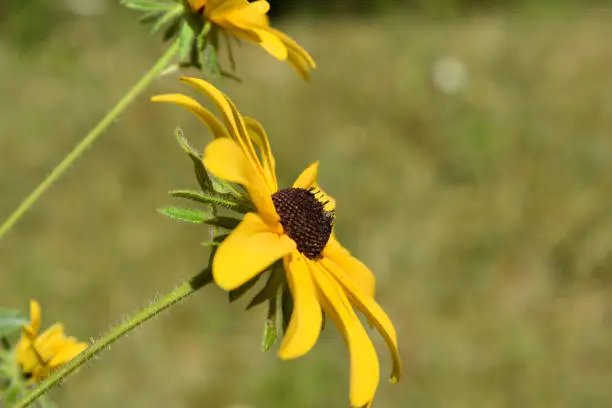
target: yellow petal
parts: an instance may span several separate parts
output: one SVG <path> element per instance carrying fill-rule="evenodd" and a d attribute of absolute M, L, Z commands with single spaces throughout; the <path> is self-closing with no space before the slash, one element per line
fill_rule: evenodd
<path fill-rule="evenodd" d="M 288 49 L 280 39 L 275 35 L 269 32 L 269 30 L 258 25 L 253 25 L 241 22 L 242 21 L 232 20 L 232 27 L 230 30 L 233 35 L 258 44 L 274 57 L 282 61 L 288 60 Z"/>
<path fill-rule="evenodd" d="M 208 20 L 218 23 L 220 20 L 224 20 L 228 14 L 238 10 L 247 9 L 249 6 L 249 2 L 245 0 L 207 0 L 207 3 L 205 11 L 205 15 Z"/>
<path fill-rule="evenodd" d="M 201 106 L 198 102 L 191 98 L 181 94 L 168 94 L 155 96 L 150 99 L 154 102 L 168 102 L 177 104 L 186 108 L 196 115 L 208 128 L 211 132 L 214 138 L 226 137 L 230 138 L 229 134 L 221 122 L 208 110 Z"/>
<path fill-rule="evenodd" d="M 335 281 L 330 277 L 325 269 L 319 267 L 318 273 L 312 274 L 319 292 L 319 299 L 325 311 L 332 319 L 343 335 L 349 349 L 351 363 L 350 378 L 350 402 L 355 407 L 363 407 L 372 401 L 379 382 L 379 363 L 374 347 L 344 293 Z"/>
<path fill-rule="evenodd" d="M 360 289 L 368 296 L 374 298 L 375 294 L 375 278 L 370 269 L 356 258 L 351 255 L 349 251 L 344 248 L 338 241 L 333 233 L 332 234 L 323 252 L 324 257 L 328 258 L 335 263 L 346 272 Z"/>
<path fill-rule="evenodd" d="M 68 362 L 77 356 L 82 352 L 88 347 L 87 343 L 77 343 L 74 339 L 70 338 L 71 341 L 65 343 L 62 347 L 53 357 L 49 363 L 49 367 L 56 367 L 64 364 Z"/>
<path fill-rule="evenodd" d="M 312 68 L 316 68 L 316 64 L 314 60 L 306 50 L 302 47 L 294 40 L 289 36 L 283 32 L 270 27 L 269 31 L 274 34 L 283 41 L 283 42 L 291 52 L 297 56 L 295 57 L 303 60 L 306 66 Z"/>
<path fill-rule="evenodd" d="M 222 114 L 233 140 L 238 144 L 252 169 L 252 173 L 261 178 L 264 183 L 268 183 L 263 169 L 255 151 L 250 137 L 248 135 L 244 121 L 241 115 L 231 100 L 223 93 L 208 82 L 195 78 L 182 77 L 182 81 L 189 84 L 212 99 Z M 268 185 L 268 189 L 276 191 L 272 186 Z"/>
<path fill-rule="evenodd" d="M 188 2 L 192 10 L 196 11 L 202 8 L 206 4 L 206 0 L 188 0 Z"/>
<path fill-rule="evenodd" d="M 218 248 L 213 261 L 213 276 L 217 284 L 225 290 L 232 290 L 240 286 L 264 270 L 273 263 L 296 248 L 295 242 L 287 236 L 279 233 L 280 227 L 274 229 L 257 214 L 253 213 L 247 213 L 243 220 Z"/>
<path fill-rule="evenodd" d="M 270 222 L 276 222 L 278 217 L 271 198 L 273 192 L 269 190 L 267 184 L 254 174 L 252 168 L 241 150 L 236 143 L 229 139 L 224 138 L 215 140 L 205 148 L 203 162 L 206 168 L 211 171 L 214 175 L 222 179 L 241 184 L 246 188 L 251 199 L 261 214 Z"/>
<path fill-rule="evenodd" d="M 287 61 L 292 68 L 299 74 L 302 79 L 308 82 L 310 79 L 311 72 L 311 67 L 309 67 L 307 63 L 297 54 L 294 51 L 290 50 L 288 52 Z"/>
<path fill-rule="evenodd" d="M 272 153 L 268 138 L 264 128 L 257 120 L 248 117 L 244 117 L 246 127 L 250 137 L 261 153 L 263 161 L 263 166 L 266 176 L 269 180 L 268 182 L 273 188 L 273 190 L 278 190 L 278 185 L 275 172 L 275 159 Z"/>
<path fill-rule="evenodd" d="M 393 362 L 393 369 L 391 377 L 392 382 L 397 382 L 402 374 L 401 358 L 399 354 L 396 331 L 391 320 L 381 307 L 376 303 L 372 297 L 368 295 L 359 287 L 354 283 L 352 278 L 334 263 L 324 258 L 321 263 L 330 273 L 330 274 L 342 287 L 348 294 L 351 301 L 368 319 L 377 329 L 381 334 L 385 341 L 391 353 Z"/>
<path fill-rule="evenodd" d="M 30 325 L 23 328 L 29 333 L 27 334 L 34 336 L 39 331 L 41 323 L 41 308 L 39 303 L 35 300 L 30 300 Z"/>
<path fill-rule="evenodd" d="M 315 344 L 317 340 L 321 329 L 322 321 L 322 311 L 315 294 L 315 290 L 310 271 L 307 265 L 307 262 L 303 256 L 297 252 L 292 254 L 290 259 L 284 263 L 289 285 L 294 302 L 294 307 L 289 325 L 278 353 L 279 357 L 283 359 L 291 359 L 299 357 L 307 353 Z"/>
<path fill-rule="evenodd" d="M 296 180 L 293 185 L 294 188 L 308 189 L 315 186 L 317 182 L 317 179 L 319 162 L 318 160 L 307 167 L 300 175 Z"/>

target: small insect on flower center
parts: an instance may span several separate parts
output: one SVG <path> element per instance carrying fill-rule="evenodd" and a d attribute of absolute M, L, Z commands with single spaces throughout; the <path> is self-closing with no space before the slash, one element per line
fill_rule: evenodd
<path fill-rule="evenodd" d="M 288 188 L 280 190 L 271 196 L 276 210 L 280 217 L 280 221 L 287 235 L 296 242 L 298 251 L 310 259 L 316 259 L 321 258 L 321 254 L 331 235 L 335 212 L 325 211 L 326 202 L 321 199 L 316 189 Z"/>

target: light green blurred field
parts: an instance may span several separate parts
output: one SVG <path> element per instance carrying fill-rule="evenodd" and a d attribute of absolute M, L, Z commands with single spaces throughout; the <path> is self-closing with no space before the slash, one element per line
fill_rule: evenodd
<path fill-rule="evenodd" d="M 596 10 L 545 17 L 489 15 L 460 20 L 426 21 L 407 16 L 348 21 L 337 18 L 286 22 L 282 27 L 312 52 L 319 65 L 310 85 L 303 84 L 291 70 L 246 43 L 239 51 L 239 71 L 245 84 L 221 83 L 244 114 L 258 118 L 269 131 L 282 185 L 287 185 L 312 161 L 321 160 L 321 184 L 339 201 L 338 233 L 344 243 L 376 272 L 379 300 L 398 328 L 407 376 L 395 387 L 382 380 L 375 406 L 393 408 L 603 407 L 612 405 L 612 56 L 610 12 Z M 42 301 L 44 322 L 65 321 L 69 331 L 82 338 L 95 337 L 124 316 L 193 274 L 207 259 L 204 228 L 172 222 L 155 213 L 157 208 L 172 202 L 166 190 L 195 186 L 190 164 L 171 137 L 178 124 L 199 147 L 210 139 L 196 119 L 177 107 L 150 104 L 143 96 L 0 243 L 1 305 L 25 309 L 30 297 Z M 330 325 L 312 353 L 292 363 L 259 352 L 264 309 L 243 313 L 246 302 L 229 305 L 220 289 L 211 286 L 129 336 L 52 394 L 61 407 L 178 407 L 328 408 L 348 406 L 348 356 L 340 338 Z M 135 15 L 124 11 L 97 18 L 76 18 L 61 25 L 42 44 L 22 50 L 11 37 L 0 39 L 0 216 L 5 217 L 153 61 L 162 50 L 144 29 L 131 24 Z M 431 71 L 439 57 L 456 57 L 467 67 L 468 85 L 457 93 L 445 94 L 432 83 Z M 188 91 L 174 76 L 157 82 L 149 93 Z M 391 366 L 381 340 L 374 334 L 386 375 Z"/>

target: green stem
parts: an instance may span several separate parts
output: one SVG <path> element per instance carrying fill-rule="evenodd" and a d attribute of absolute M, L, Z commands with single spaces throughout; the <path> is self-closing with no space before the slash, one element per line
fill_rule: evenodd
<path fill-rule="evenodd" d="M 178 50 L 178 41 L 175 41 L 155 64 L 123 97 L 112 109 L 72 150 L 51 172 L 20 204 L 13 212 L 3 223 L 0 227 L 0 240 L 12 227 L 34 204 L 53 184 L 80 156 L 102 133 L 128 106 L 168 65 Z"/>
<path fill-rule="evenodd" d="M 53 373 L 31 390 L 21 399 L 10 408 L 25 408 L 31 404 L 68 376 L 72 374 L 98 354 L 109 347 L 113 343 L 148 320 L 155 316 L 167 308 L 177 303 L 212 281 L 212 275 L 209 268 L 206 269 L 164 296 L 155 301 L 123 322 L 114 327 L 106 334 L 89 346 L 85 351 Z"/>

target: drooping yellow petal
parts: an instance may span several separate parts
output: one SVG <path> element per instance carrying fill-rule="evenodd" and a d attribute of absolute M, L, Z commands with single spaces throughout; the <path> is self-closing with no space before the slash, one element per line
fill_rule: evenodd
<path fill-rule="evenodd" d="M 218 24 L 227 20 L 227 15 L 235 11 L 246 9 L 249 7 L 249 2 L 245 0 L 207 0 L 205 15 L 207 19 L 214 22 Z"/>
<path fill-rule="evenodd" d="M 257 120 L 249 117 L 244 117 L 245 123 L 248 133 L 255 145 L 260 150 L 263 161 L 263 165 L 264 171 L 269 180 L 269 184 L 272 186 L 274 191 L 278 190 L 278 184 L 275 171 L 275 159 L 272 153 L 268 138 L 264 128 Z"/>
<path fill-rule="evenodd" d="M 248 213 L 236 228 L 218 248 L 213 261 L 213 276 L 216 283 L 225 290 L 232 290 L 240 286 L 264 270 L 274 262 L 296 249 L 295 242 L 287 236 L 280 233 L 280 224 L 274 229 L 256 213 Z"/>
<path fill-rule="evenodd" d="M 231 100 L 223 93 L 208 82 L 195 78 L 181 77 L 182 81 L 192 86 L 212 99 L 221 113 L 227 125 L 229 132 L 233 139 L 239 146 L 252 169 L 252 173 L 261 178 L 264 183 L 268 183 L 262 166 L 254 149 L 251 139 L 248 134 L 243 118 Z M 268 185 L 269 189 L 275 191 L 272 185 Z"/>
<path fill-rule="evenodd" d="M 360 287 L 354 283 L 352 278 L 341 268 L 335 263 L 325 258 L 320 261 L 323 267 L 329 271 L 331 276 L 338 282 L 347 293 L 351 301 L 368 319 L 377 329 L 381 334 L 390 350 L 393 362 L 393 369 L 391 377 L 391 382 L 397 382 L 402 374 L 401 358 L 399 354 L 396 331 L 391 320 L 381 307 Z"/>
<path fill-rule="evenodd" d="M 317 273 L 313 274 L 316 286 L 319 292 L 319 299 L 325 311 L 332 319 L 343 335 L 349 349 L 351 363 L 350 376 L 350 397 L 351 405 L 360 408 L 368 404 L 373 400 L 379 381 L 379 364 L 375 349 L 344 293 L 334 280 L 329 276 L 327 271 L 319 267 Z"/>
<path fill-rule="evenodd" d="M 294 302 L 293 311 L 289 325 L 278 353 L 279 357 L 286 359 L 291 359 L 299 357 L 307 353 L 314 345 L 318 339 L 322 323 L 322 313 L 320 305 L 315 294 L 315 289 L 307 262 L 303 255 L 296 252 L 291 254 L 290 259 L 287 256 L 284 263 L 289 285 Z"/>
<path fill-rule="evenodd" d="M 214 175 L 222 179 L 241 184 L 246 188 L 251 199 L 259 211 L 266 219 L 270 223 L 277 223 L 278 217 L 271 198 L 273 191 L 269 190 L 267 184 L 254 173 L 242 151 L 234 141 L 226 138 L 222 138 L 213 141 L 205 148 L 203 162 L 206 168 L 211 171 Z"/>
<path fill-rule="evenodd" d="M 369 268 L 356 258 L 351 255 L 349 251 L 340 244 L 333 233 L 332 233 L 323 252 L 324 257 L 329 259 L 335 263 L 347 273 L 355 283 L 363 292 L 367 296 L 374 298 L 375 294 L 375 277 Z"/>
<path fill-rule="evenodd" d="M 315 186 L 317 182 L 317 179 L 319 162 L 318 160 L 307 167 L 298 177 L 293 184 L 293 187 L 296 188 L 308 189 Z"/>
<path fill-rule="evenodd" d="M 201 106 L 198 102 L 191 98 L 181 94 L 167 94 L 165 95 L 158 95 L 151 98 L 152 102 L 170 102 L 185 107 L 197 116 L 208 128 L 211 132 L 214 138 L 226 137 L 231 138 L 231 137 L 221 122 L 208 110 Z"/>
<path fill-rule="evenodd" d="M 64 364 L 68 362 L 77 356 L 89 346 L 85 343 L 79 343 L 73 338 L 69 338 L 56 353 L 50 361 L 49 366 L 53 368 Z"/>
<path fill-rule="evenodd" d="M 316 64 L 314 60 L 307 51 L 288 35 L 281 31 L 270 27 L 269 31 L 277 36 L 288 48 L 290 52 L 295 55 L 299 59 L 304 61 L 304 65 L 311 68 L 316 68 Z"/>

